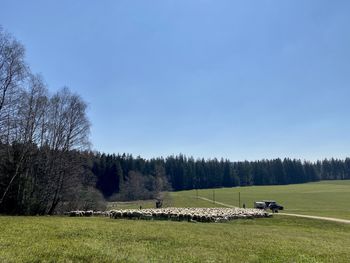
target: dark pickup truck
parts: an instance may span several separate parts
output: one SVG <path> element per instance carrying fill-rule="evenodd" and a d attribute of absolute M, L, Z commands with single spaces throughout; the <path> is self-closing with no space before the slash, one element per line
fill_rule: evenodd
<path fill-rule="evenodd" d="M 278 213 L 279 210 L 283 210 L 284 208 L 283 206 L 279 205 L 276 201 L 270 200 L 261 200 L 263 201 L 254 202 L 254 207 L 258 209 L 272 209 L 270 210 L 274 213 Z"/>

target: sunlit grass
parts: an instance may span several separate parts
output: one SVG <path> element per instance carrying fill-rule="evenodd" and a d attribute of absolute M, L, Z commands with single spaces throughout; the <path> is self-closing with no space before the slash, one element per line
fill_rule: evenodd
<path fill-rule="evenodd" d="M 227 223 L 197 223 L 162 221 L 117 220 L 108 218 L 30 217 L 13 217 L 1 216 L 0 221 L 0 262 L 172 262 L 350 262 L 350 225 L 316 220 L 286 217 L 248 220 L 237 220 Z M 275 186 L 261 186 L 215 189 L 215 200 L 232 205 L 238 205 L 238 192 L 241 196 L 241 206 L 244 202 L 250 208 L 255 200 L 274 199 L 286 207 L 286 212 L 301 213 L 342 218 L 349 218 L 350 181 L 324 181 L 322 182 L 297 185 Z M 213 199 L 213 189 L 173 192 L 168 195 L 165 202 L 165 206 L 190 207 L 204 207 L 221 206 L 209 201 L 197 199 L 197 195 Z M 117 203 L 117 207 L 112 207 L 116 203 L 111 203 L 109 208 L 137 208 L 141 205 L 145 208 L 156 206 L 154 200 Z"/>
<path fill-rule="evenodd" d="M 227 223 L 197 223 L 162 221 L 120 220 L 105 218 L 34 217 L 33 217 L 0 217 L 0 262 L 36 262 L 40 261 L 53 262 L 350 262 L 350 225 L 297 218 L 282 218 L 243 220 L 238 220 Z"/>
<path fill-rule="evenodd" d="M 186 207 L 221 207 L 221 205 L 212 201 L 207 201 L 197 198 L 197 196 L 206 198 L 212 200 L 214 193 L 216 202 L 220 202 L 234 206 L 239 206 L 239 192 L 240 194 L 240 203 L 242 207 L 244 203 L 248 207 L 253 207 L 254 201 L 266 199 L 272 199 L 282 204 L 285 208 L 284 212 L 313 215 L 350 219 L 350 208 L 349 204 L 350 198 L 350 180 L 345 180 L 341 181 L 325 181 L 313 183 L 299 184 L 292 185 L 239 187 L 229 188 L 207 189 L 174 192 L 170 192 L 165 201 L 165 206 Z M 144 208 L 155 208 L 155 200 L 140 200 L 142 201 L 124 202 L 110 203 L 108 208 L 113 209 L 117 208 L 124 209 L 132 208 L 137 209 L 141 206 Z"/>
<path fill-rule="evenodd" d="M 277 186 L 257 186 L 213 189 L 208 189 L 198 190 L 198 195 L 213 200 L 213 191 L 215 191 L 215 200 L 224 203 L 235 206 L 239 206 L 239 194 L 240 192 L 241 206 L 246 203 L 246 207 L 253 207 L 254 201 L 266 199 L 272 199 L 282 204 L 285 208 L 285 212 L 294 213 L 315 215 L 350 219 L 350 180 L 342 181 L 325 181 L 314 183 Z M 183 191 L 170 193 L 175 206 L 213 206 L 213 203 L 197 199 L 196 189 L 189 191 Z"/>

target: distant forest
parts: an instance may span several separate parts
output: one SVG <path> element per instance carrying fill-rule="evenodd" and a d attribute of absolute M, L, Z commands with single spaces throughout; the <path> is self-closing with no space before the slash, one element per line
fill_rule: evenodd
<path fill-rule="evenodd" d="M 350 159 L 342 160 L 325 160 L 314 163 L 288 159 L 279 159 L 250 162 L 233 162 L 221 159 L 196 159 L 182 155 L 147 160 L 140 157 L 125 154 L 121 155 L 108 155 L 90 151 L 90 124 L 86 112 L 87 104 L 81 97 L 65 87 L 51 95 L 41 75 L 32 73 L 25 60 L 25 47 L 0 27 L 0 213 L 26 215 L 61 213 L 68 210 L 79 209 L 105 209 L 105 200 L 129 200 L 161 198 L 164 191 L 203 188 L 301 183 L 321 180 L 338 179 L 350 179 Z"/>
<path fill-rule="evenodd" d="M 259 185 L 273 185 L 294 184 L 310 182 L 322 180 L 339 180 L 350 179 L 350 158 L 344 160 L 332 159 L 314 162 L 310 162 L 293 159 L 279 159 L 255 161 L 233 162 L 226 159 L 216 160 L 218 159 L 196 159 L 182 155 L 147 160 L 139 157 L 135 158 L 130 155 L 108 155 L 99 153 L 94 155 L 94 159 L 92 167 L 92 171 L 95 176 L 97 181 L 96 186 L 103 194 L 105 198 L 109 198 L 117 193 L 124 191 L 125 182 L 128 182 L 130 173 L 136 173 L 146 178 L 150 177 L 154 178 L 158 177 L 163 178 L 168 182 L 167 188 L 177 191 L 182 190 L 209 188 L 242 186 Z"/>

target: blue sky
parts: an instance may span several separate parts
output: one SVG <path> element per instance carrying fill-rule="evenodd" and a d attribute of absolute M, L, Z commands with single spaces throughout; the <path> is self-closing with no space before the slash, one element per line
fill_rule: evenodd
<path fill-rule="evenodd" d="M 91 1 L 82 0 L 38 1 L 0 0 L 0 24 L 26 46 L 26 56 L 32 70 L 43 75 L 52 92 L 65 85 L 80 94 L 89 104 L 89 117 L 92 123 L 91 139 L 94 149 L 110 153 L 126 152 L 145 157 L 164 156 L 180 153 L 197 157 L 222 157 L 234 160 L 252 160 L 265 158 L 286 157 L 314 160 L 327 157 L 343 158 L 350 155 L 350 1 L 296 0 L 285 1 L 163 0 L 141 1 L 119 0 Z"/>

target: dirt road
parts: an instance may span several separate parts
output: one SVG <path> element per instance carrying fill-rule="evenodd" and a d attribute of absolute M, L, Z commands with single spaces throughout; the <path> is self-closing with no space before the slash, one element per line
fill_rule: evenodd
<path fill-rule="evenodd" d="M 298 214 L 282 213 L 274 214 L 275 215 L 282 215 L 298 217 L 305 218 L 317 219 L 321 220 L 337 222 L 342 223 L 350 224 L 350 220 L 340 219 L 336 218 L 324 217 L 319 216 L 305 215 Z"/>

